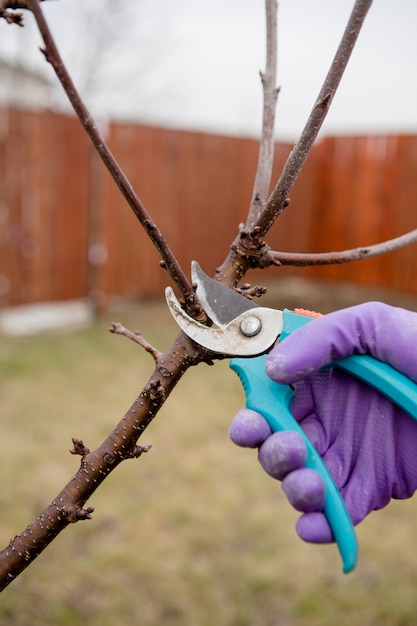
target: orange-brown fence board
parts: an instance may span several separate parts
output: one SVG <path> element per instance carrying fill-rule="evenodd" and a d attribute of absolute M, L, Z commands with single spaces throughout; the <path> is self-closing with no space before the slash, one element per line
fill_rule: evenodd
<path fill-rule="evenodd" d="M 207 271 L 212 271 L 225 254 L 249 205 L 251 193 L 251 178 L 256 164 L 257 152 L 256 141 L 226 139 L 222 137 L 168 130 L 113 126 L 110 139 L 112 149 L 127 172 L 134 187 L 139 190 L 142 201 L 151 211 L 154 219 L 165 235 L 175 255 L 188 271 L 191 259 L 198 258 Z M 115 260 L 108 268 L 108 289 L 110 293 L 151 294 L 161 290 L 168 280 L 166 273 L 159 268 L 159 257 L 132 215 L 126 210 L 112 181 L 108 180 L 107 210 L 109 255 Z M 134 241 L 125 255 L 117 254 L 121 241 Z"/>
<path fill-rule="evenodd" d="M 39 301 L 76 298 L 86 295 L 88 280 L 87 247 L 88 235 L 88 211 L 90 146 L 82 137 L 75 119 L 56 115 L 10 110 L 0 111 L 0 213 L 1 217 L 0 272 L 0 301 L 4 306 Z"/>
<path fill-rule="evenodd" d="M 370 136 L 366 137 L 349 137 L 327 138 L 316 147 L 315 158 L 321 152 L 321 168 L 322 176 L 321 193 L 316 195 L 314 218 L 316 226 L 312 234 L 310 251 L 315 252 L 365 246 L 396 237 L 417 227 L 417 138 L 413 136 Z M 390 254 L 363 261 L 313 270 L 317 275 L 413 292 L 417 292 L 417 247 L 413 245 Z"/>
<path fill-rule="evenodd" d="M 143 296 L 160 295 L 169 278 L 159 265 L 159 256 L 96 155 L 76 119 L 48 112 L 28 112 L 5 108 L 0 111 L 0 306 L 8 306 L 30 302 L 90 297 L 102 308 L 112 296 Z M 124 169 L 143 203 L 164 234 L 174 253 L 186 271 L 195 257 L 209 273 L 222 262 L 250 203 L 258 152 L 258 141 L 128 124 L 111 124 L 106 132 L 111 150 Z M 322 139 L 314 148 L 290 196 L 290 204 L 266 238 L 273 249 L 299 252 L 321 252 L 369 245 L 395 237 L 417 226 L 417 136 L 342 137 Z M 369 284 L 417 293 L 417 246 L 365 261 L 329 267 L 291 270 L 302 275 Z M 275 149 L 274 181 L 292 148 L 291 144 L 277 144 Z M 286 270 L 268 270 L 268 276 L 278 276 Z"/>

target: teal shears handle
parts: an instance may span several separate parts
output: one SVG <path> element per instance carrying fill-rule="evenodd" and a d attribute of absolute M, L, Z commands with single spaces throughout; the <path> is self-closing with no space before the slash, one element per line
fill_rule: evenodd
<path fill-rule="evenodd" d="M 230 366 L 239 376 L 245 390 L 247 407 L 262 414 L 268 422 L 273 431 L 291 430 L 299 433 L 304 439 L 307 449 L 306 467 L 313 469 L 321 476 L 326 488 L 326 497 L 324 513 L 329 523 L 343 562 L 343 572 L 348 573 L 356 566 L 358 548 L 355 530 L 341 494 L 321 458 L 294 418 L 291 410 L 294 394 L 290 386 L 276 383 L 267 376 L 265 370 L 266 355 L 250 359 L 238 358 L 231 360 Z M 366 383 L 380 392 L 411 415 L 415 419 L 417 419 L 417 385 L 391 366 L 368 355 L 353 355 L 333 362 L 330 366 L 340 368 Z M 313 319 L 284 309 L 284 321 L 281 340 Z"/>

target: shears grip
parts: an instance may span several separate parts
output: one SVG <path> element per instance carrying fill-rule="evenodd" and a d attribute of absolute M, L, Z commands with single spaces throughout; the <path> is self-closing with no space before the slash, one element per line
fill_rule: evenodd
<path fill-rule="evenodd" d="M 262 414 L 269 424 L 273 431 L 291 430 L 299 433 L 306 443 L 307 453 L 306 467 L 313 469 L 321 476 L 326 488 L 326 497 L 324 509 L 324 513 L 328 521 L 342 558 L 343 564 L 343 570 L 346 574 L 356 566 L 358 549 L 355 531 L 341 494 L 321 458 L 299 425 L 293 417 L 291 410 L 294 394 L 290 386 L 276 383 L 267 376 L 265 370 L 266 355 L 250 359 L 232 359 L 230 366 L 239 376 L 245 390 L 247 407 Z"/>
<path fill-rule="evenodd" d="M 291 409 L 294 395 L 291 387 L 273 382 L 265 373 L 265 355 L 251 359 L 233 359 L 230 364 L 232 369 L 238 373 L 246 392 L 246 406 L 262 414 L 268 422 L 273 431 L 290 430 L 297 432 L 303 437 L 307 448 L 307 466 L 317 471 L 323 480 L 326 487 L 326 498 L 324 511 L 343 560 L 343 571 L 347 573 L 353 569 L 356 563 L 358 550 L 355 531 L 340 492 L 320 457 L 293 416 Z M 329 365 L 347 372 L 377 390 L 408 413 L 413 418 L 417 420 L 417 384 L 391 366 L 369 355 L 352 355 L 334 362 Z M 311 322 L 313 318 L 284 310 L 281 340 L 305 324 Z"/>

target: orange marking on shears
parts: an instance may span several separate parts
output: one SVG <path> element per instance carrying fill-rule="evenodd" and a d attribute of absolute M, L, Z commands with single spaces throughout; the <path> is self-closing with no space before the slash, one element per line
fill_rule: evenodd
<path fill-rule="evenodd" d="M 321 313 L 301 308 L 294 308 L 294 313 L 314 318 L 319 318 L 323 316 Z"/>

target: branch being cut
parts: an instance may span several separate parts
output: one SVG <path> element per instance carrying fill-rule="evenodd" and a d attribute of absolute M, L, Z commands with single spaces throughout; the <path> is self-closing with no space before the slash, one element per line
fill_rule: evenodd
<path fill-rule="evenodd" d="M 282 266 L 280 265 L 293 266 L 312 266 L 337 264 L 366 259 L 396 250 L 411 244 L 417 242 L 417 228 L 405 234 L 393 239 L 374 245 L 336 252 L 318 253 L 289 253 L 269 250 L 268 255 L 271 265 Z"/>
<path fill-rule="evenodd" d="M 187 307 L 191 311 L 201 312 L 191 285 L 157 225 L 152 218 L 135 192 L 129 180 L 108 147 L 98 127 L 78 92 L 63 62 L 39 4 L 39 0 L 26 0 L 27 6 L 33 13 L 45 45 L 43 52 L 47 60 L 52 66 L 66 94 L 97 152 L 135 215 L 146 232 L 162 258 L 165 266 L 171 277 L 184 296 Z"/>

